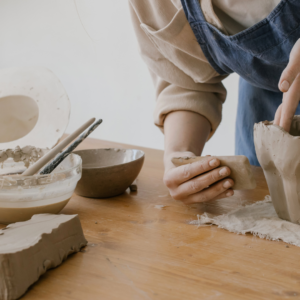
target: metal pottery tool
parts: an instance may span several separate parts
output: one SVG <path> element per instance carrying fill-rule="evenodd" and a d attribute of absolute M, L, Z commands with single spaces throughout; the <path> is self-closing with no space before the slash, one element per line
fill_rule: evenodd
<path fill-rule="evenodd" d="M 85 130 L 92 124 L 94 123 L 95 119 L 96 118 L 92 118 L 70 135 L 46 154 L 42 157 L 34 164 L 21 174 L 23 175 L 21 176 L 30 176 L 35 174 L 52 159 L 62 150 L 76 138 L 80 134 Z"/>
<path fill-rule="evenodd" d="M 49 163 L 41 170 L 39 174 L 42 175 L 50 174 L 72 151 L 87 137 L 102 123 L 102 119 L 99 119 L 99 120 L 89 127 L 88 130 L 81 135 L 64 151 L 58 155 L 57 156 L 54 160 Z"/>

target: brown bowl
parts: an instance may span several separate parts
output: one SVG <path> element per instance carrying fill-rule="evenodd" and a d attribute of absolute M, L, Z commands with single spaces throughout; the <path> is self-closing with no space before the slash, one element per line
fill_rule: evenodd
<path fill-rule="evenodd" d="M 122 149 L 111 148 L 107 149 L 92 149 L 76 151 L 74 153 L 78 154 L 82 159 L 82 176 L 77 185 L 75 191 L 78 195 L 91 198 L 106 198 L 116 196 L 122 194 L 133 182 L 137 177 L 140 172 L 144 162 L 145 155 L 143 151 L 132 149 Z"/>

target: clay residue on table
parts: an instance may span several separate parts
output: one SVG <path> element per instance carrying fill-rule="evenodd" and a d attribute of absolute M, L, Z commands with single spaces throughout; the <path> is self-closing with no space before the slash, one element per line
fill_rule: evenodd
<path fill-rule="evenodd" d="M 8 149 L 0 150 L 0 163 L 2 163 L 8 159 L 11 158 L 16 162 L 24 162 L 25 166 L 25 167 L 29 168 L 30 163 L 35 162 L 46 153 L 47 150 L 34 147 L 35 146 L 26 146 L 22 148 L 21 149 L 18 145 L 16 148 L 12 149 Z"/>
<path fill-rule="evenodd" d="M 165 208 L 167 206 L 163 205 L 155 205 L 154 208 L 161 210 Z"/>

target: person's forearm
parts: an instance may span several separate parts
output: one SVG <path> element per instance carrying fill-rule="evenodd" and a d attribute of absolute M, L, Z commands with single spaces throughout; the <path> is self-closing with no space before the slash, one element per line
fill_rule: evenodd
<path fill-rule="evenodd" d="M 177 153 L 182 152 L 190 153 L 196 155 L 201 155 L 204 146 L 206 142 L 211 131 L 211 126 L 209 121 L 204 117 L 197 113 L 192 112 L 188 111 L 176 111 L 168 114 L 164 122 L 165 146 L 165 165 L 167 165 L 170 161 L 171 156 Z"/>
<path fill-rule="evenodd" d="M 216 199 L 220 199 L 232 196 L 233 192 L 232 187 L 234 184 L 233 180 L 228 177 L 231 171 L 228 167 L 220 167 L 220 159 L 209 157 L 201 161 L 191 163 L 183 166 L 175 167 L 170 159 L 175 156 L 187 156 L 200 155 L 211 131 L 211 126 L 209 121 L 204 117 L 196 113 L 185 111 L 179 111 L 168 114 L 164 122 L 165 140 L 165 157 L 164 155 L 165 171 L 163 180 L 170 194 L 173 199 L 182 201 L 185 204 L 199 203 Z"/>

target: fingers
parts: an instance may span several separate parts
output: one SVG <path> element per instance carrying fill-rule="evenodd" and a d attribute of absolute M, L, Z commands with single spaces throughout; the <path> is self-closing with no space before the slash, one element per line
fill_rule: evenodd
<path fill-rule="evenodd" d="M 205 189 L 209 186 L 213 185 L 216 182 L 221 180 L 230 175 L 231 171 L 228 167 L 221 167 L 207 173 L 192 179 L 179 185 L 177 189 L 171 193 L 171 196 L 176 200 L 187 198 L 190 195 L 195 194 Z M 231 187 L 232 186 L 228 186 L 227 188 Z"/>
<path fill-rule="evenodd" d="M 281 92 L 287 92 L 292 84 L 294 80 L 297 75 L 298 71 L 295 70 L 295 68 L 292 68 L 288 65 L 284 71 L 283 72 L 280 79 L 278 87 Z"/>
<path fill-rule="evenodd" d="M 282 73 L 278 85 L 279 89 L 284 93 L 282 105 L 278 108 L 275 115 L 274 124 L 282 127 L 285 131 L 289 132 L 292 121 L 297 107 L 299 103 L 300 97 L 300 81 L 299 77 L 300 71 L 300 40 L 299 38 L 293 47 L 289 58 L 289 62 L 287 66 Z"/>
<path fill-rule="evenodd" d="M 290 127 L 300 99 L 300 75 L 297 75 L 293 83 L 288 92 L 284 94 L 283 98 L 283 102 L 282 104 L 280 120 L 279 124 L 284 130 L 288 132 L 290 131 Z"/>
<path fill-rule="evenodd" d="M 173 169 L 168 172 L 164 178 L 164 182 L 166 186 L 170 188 L 174 186 L 180 185 L 182 183 L 201 174 L 209 171 L 219 166 L 220 165 L 220 161 L 218 159 L 209 157 L 208 158 L 189 164 L 178 167 Z"/>
<path fill-rule="evenodd" d="M 294 77 L 286 76 L 285 77 L 285 78 L 281 80 L 279 86 L 279 90 L 282 92 L 287 92 L 289 89 L 290 85 L 293 83 Z M 291 81 L 291 84 L 290 83 Z"/>
<path fill-rule="evenodd" d="M 222 199 L 230 197 L 234 195 L 234 191 L 231 189 L 229 189 L 225 191 L 216 197 L 217 198 L 211 199 L 213 200 Z"/>
<path fill-rule="evenodd" d="M 300 71 L 299 67 L 300 55 L 300 38 L 295 44 L 290 54 L 290 57 L 289 62 L 287 66 L 283 72 L 279 81 L 278 88 L 279 86 L 280 91 L 285 92 L 283 93 L 287 92 L 292 85 L 297 76 Z"/>
<path fill-rule="evenodd" d="M 233 195 L 234 193 L 232 189 L 230 189 L 234 184 L 234 183 L 232 179 L 225 179 L 221 181 L 216 183 L 210 187 L 198 193 L 189 196 L 185 199 L 183 201 L 184 204 L 188 204 L 199 203 L 209 201 L 215 199 L 225 198 Z"/>
<path fill-rule="evenodd" d="M 188 204 L 192 203 L 208 201 L 213 199 L 217 199 L 232 196 L 233 192 L 231 188 L 234 184 L 233 180 L 227 177 L 230 175 L 231 171 L 227 166 L 219 167 L 220 161 L 213 157 L 206 157 L 205 159 L 190 164 L 167 170 L 164 177 L 164 182 L 168 188 L 173 199 L 180 200 L 184 203 Z"/>
<path fill-rule="evenodd" d="M 275 114 L 275 116 L 273 124 L 278 125 L 279 127 L 281 117 L 282 105 L 283 104 L 280 104 Z"/>

